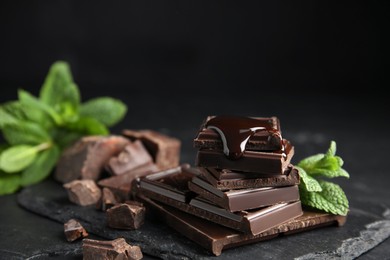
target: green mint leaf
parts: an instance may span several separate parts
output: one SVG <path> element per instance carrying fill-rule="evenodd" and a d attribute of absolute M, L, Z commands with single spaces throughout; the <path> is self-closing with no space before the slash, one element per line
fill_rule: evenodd
<path fill-rule="evenodd" d="M 30 165 L 34 160 L 37 154 L 37 150 L 36 147 L 29 145 L 17 145 L 9 148 L 3 151 L 0 156 L 0 169 L 8 173 L 13 173 L 18 172 L 24 169 Z"/>
<path fill-rule="evenodd" d="M 0 195 L 12 194 L 13 193 L 17 191 L 20 187 L 20 175 L 18 174 L 12 174 L 12 175 L 1 172 L 0 173 Z"/>
<path fill-rule="evenodd" d="M 120 100 L 108 97 L 100 97 L 98 98 L 92 99 L 82 104 L 80 110 L 80 115 L 94 118 L 105 125 L 105 126 L 110 127 L 114 125 L 124 118 L 127 111 L 127 106 Z"/>
<path fill-rule="evenodd" d="M 8 125 L 16 124 L 19 121 L 13 115 L 7 112 L 4 108 L 5 107 L 0 106 L 0 129 Z"/>
<path fill-rule="evenodd" d="M 28 186 L 40 182 L 48 177 L 53 169 L 60 155 L 60 151 L 57 146 L 53 146 L 39 153 L 33 163 L 24 170 L 21 175 L 21 180 L 20 182 L 22 186 Z"/>
<path fill-rule="evenodd" d="M 25 144 L 30 144 L 34 145 L 49 141 L 50 141 L 51 137 L 47 132 L 41 125 L 31 122 L 24 121 L 20 121 L 16 124 L 7 125 L 3 127 L 3 132 L 4 138 L 8 143 L 12 145 Z"/>
<path fill-rule="evenodd" d="M 71 122 L 66 125 L 66 129 L 79 133 L 83 135 L 108 135 L 109 131 L 106 126 L 97 120 L 93 118 L 89 117 L 81 117 L 75 122 Z"/>
<path fill-rule="evenodd" d="M 316 179 L 307 174 L 305 170 L 302 168 L 298 166 L 295 167 L 298 169 L 301 180 L 301 181 L 299 185 L 304 187 L 307 191 L 313 191 L 317 192 L 322 190 L 321 186 L 320 185 Z"/>
<path fill-rule="evenodd" d="M 24 90 L 19 90 L 18 92 L 19 100 L 24 107 L 28 109 L 33 109 L 36 111 L 41 111 L 46 114 L 50 116 L 57 125 L 59 125 L 63 124 L 63 121 L 60 115 L 52 108 L 38 99 L 28 92 Z"/>
<path fill-rule="evenodd" d="M 69 121 L 67 119 L 72 117 L 78 114 L 78 110 L 80 102 L 80 95 L 78 87 L 73 81 L 72 74 L 68 63 L 64 61 L 56 61 L 50 68 L 40 92 L 40 100 L 51 107 L 65 119 L 65 121 Z"/>
<path fill-rule="evenodd" d="M 342 177 L 349 178 L 350 176 L 348 172 L 342 168 L 339 168 L 335 170 L 323 169 L 316 169 L 315 171 L 311 172 L 311 176 L 321 176 L 329 178 Z"/>
<path fill-rule="evenodd" d="M 57 129 L 53 129 L 52 134 L 53 138 L 56 142 L 56 143 L 60 148 L 62 150 L 70 145 L 79 139 L 83 136 L 83 134 L 70 130 L 63 128 L 55 128 Z"/>
<path fill-rule="evenodd" d="M 310 170 L 315 168 L 317 163 L 322 159 L 323 159 L 325 155 L 321 153 L 319 154 L 313 155 L 305 158 L 300 161 L 297 165 L 298 166 L 304 169 L 308 172 L 310 172 Z"/>
<path fill-rule="evenodd" d="M 326 156 L 335 156 L 336 152 L 336 142 L 332 140 L 330 143 L 330 147 L 328 149 L 326 153 Z"/>
<path fill-rule="evenodd" d="M 326 181 L 320 180 L 319 182 L 322 188 L 322 192 L 310 192 L 303 188 L 300 189 L 300 197 L 302 204 L 310 207 L 325 211 L 326 212 L 337 215 L 343 215 L 343 216 L 347 215 L 349 207 L 349 203 L 347 198 L 345 194 L 339 185 Z"/>
<path fill-rule="evenodd" d="M 18 100 L 14 100 L 3 103 L 1 107 L 10 115 L 16 119 L 19 120 L 26 120 L 27 118 L 21 104 Z"/>

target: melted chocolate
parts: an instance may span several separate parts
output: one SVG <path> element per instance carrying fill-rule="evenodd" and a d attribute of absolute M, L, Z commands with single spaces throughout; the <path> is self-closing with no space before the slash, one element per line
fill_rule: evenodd
<path fill-rule="evenodd" d="M 226 156 L 230 159 L 235 160 L 240 158 L 245 150 L 246 144 L 250 138 L 252 136 L 258 131 L 267 131 L 275 134 L 276 130 L 272 126 L 272 122 L 266 122 L 262 121 L 252 118 L 248 117 L 230 116 L 216 116 L 208 121 L 206 124 L 206 128 L 215 130 L 220 136 L 222 140 L 223 146 L 223 151 Z"/>

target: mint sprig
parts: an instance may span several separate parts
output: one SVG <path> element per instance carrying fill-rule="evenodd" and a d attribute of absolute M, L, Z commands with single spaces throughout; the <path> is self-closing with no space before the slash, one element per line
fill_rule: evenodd
<path fill-rule="evenodd" d="M 344 163 L 342 159 L 338 156 L 336 156 L 336 141 L 331 141 L 329 148 L 325 154 L 317 154 L 306 158 L 300 161 L 297 165 L 300 174 L 301 180 L 299 185 L 300 197 L 302 204 L 314 208 L 336 215 L 347 215 L 349 208 L 349 202 L 344 192 L 340 186 L 332 182 L 323 180 L 323 178 L 330 178 L 341 177 L 350 178 L 349 173 L 344 169 L 342 167 Z"/>
<path fill-rule="evenodd" d="M 50 68 L 37 97 L 22 89 L 18 90 L 18 99 L 0 104 L 0 130 L 6 143 L 0 145 L 0 195 L 14 193 L 22 187 L 37 183 L 48 177 L 52 171 L 63 150 L 82 136 L 91 135 L 106 135 L 110 133 L 109 128 L 115 125 L 125 117 L 128 107 L 120 100 L 109 97 L 97 97 L 82 103 L 79 89 L 73 78 L 69 64 L 64 61 L 56 61 Z"/>

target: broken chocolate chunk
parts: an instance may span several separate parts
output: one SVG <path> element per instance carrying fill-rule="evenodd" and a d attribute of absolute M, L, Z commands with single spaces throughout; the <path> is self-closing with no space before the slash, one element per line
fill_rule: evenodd
<path fill-rule="evenodd" d="M 113 175 L 120 175 L 135 169 L 144 165 L 149 164 L 153 162 L 153 160 L 149 153 L 144 146 L 140 140 L 137 140 L 125 146 L 127 147 L 116 157 L 112 157 L 109 161 L 106 168 Z"/>
<path fill-rule="evenodd" d="M 88 236 L 88 233 L 84 228 L 78 221 L 74 219 L 71 219 L 65 223 L 64 224 L 64 231 L 67 241 L 72 242 L 80 238 L 84 238 Z"/>
<path fill-rule="evenodd" d="M 137 131 L 133 130 L 124 130 L 122 134 L 131 140 L 141 140 L 149 152 L 151 154 L 156 165 L 162 170 L 178 166 L 180 159 L 180 155 L 181 141 L 176 138 L 170 137 L 161 133 L 151 130 L 141 130 Z"/>
<path fill-rule="evenodd" d="M 78 179 L 90 179 L 95 180 L 99 179 L 104 168 L 110 158 L 119 154 L 124 148 L 124 147 L 130 143 L 128 139 L 121 136 L 89 136 L 87 137 L 83 137 L 71 146 L 66 149 L 61 156 L 58 162 L 54 176 L 57 181 L 65 183 Z"/>
<path fill-rule="evenodd" d="M 145 208 L 142 203 L 135 201 L 126 201 L 126 203 L 122 203 L 114 206 L 106 211 L 107 217 L 107 223 L 109 227 L 119 229 L 127 229 L 132 230 L 140 228 L 144 222 L 145 216 Z"/>
<path fill-rule="evenodd" d="M 102 194 L 101 198 L 98 202 L 97 204 L 97 208 L 103 210 L 101 211 L 105 211 L 115 205 L 119 203 L 118 200 L 113 192 L 108 188 L 105 188 L 105 186 L 102 190 Z"/>
<path fill-rule="evenodd" d="M 110 241 L 106 241 L 87 239 L 83 239 L 83 246 L 82 244 L 83 252 L 83 259 L 86 260 L 97 260 L 95 259 L 116 260 L 120 259 L 127 260 L 138 260 L 143 258 L 142 252 L 139 246 L 135 246 L 130 245 L 126 242 L 124 238 L 119 238 Z"/>
<path fill-rule="evenodd" d="M 93 180 L 74 180 L 74 181 L 64 184 L 63 187 L 67 190 L 69 199 L 72 202 L 79 205 L 84 206 L 92 205 L 97 203 L 101 197 L 101 191 L 100 189 Z"/>

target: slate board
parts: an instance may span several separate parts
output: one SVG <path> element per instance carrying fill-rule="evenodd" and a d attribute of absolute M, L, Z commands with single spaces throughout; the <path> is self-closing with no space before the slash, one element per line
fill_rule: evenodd
<path fill-rule="evenodd" d="M 52 180 L 48 180 L 39 184 L 23 189 L 18 196 L 19 205 L 30 211 L 58 222 L 63 223 L 72 218 L 78 219 L 88 232 L 104 239 L 114 239 L 123 236 L 130 244 L 139 245 L 145 254 L 164 259 L 216 259 L 212 254 L 159 221 L 148 215 L 144 225 L 140 229 L 132 231 L 115 230 L 107 227 L 105 213 L 98 210 L 93 206 L 87 207 L 82 207 L 69 202 L 65 189 L 58 183 Z M 365 252 L 381 242 L 390 235 L 390 222 L 387 218 L 389 214 L 383 214 L 383 207 L 372 205 L 368 211 L 352 207 L 345 225 L 341 227 L 327 227 L 256 243 L 225 250 L 217 259 L 255 259 L 260 255 L 265 259 L 273 259 L 314 258 L 318 256 L 322 259 L 332 255 L 346 259 L 351 259 Z M 57 250 L 55 254 L 71 254 L 80 256 L 82 252 L 80 242 L 70 246 L 64 242 L 63 250 Z"/>

